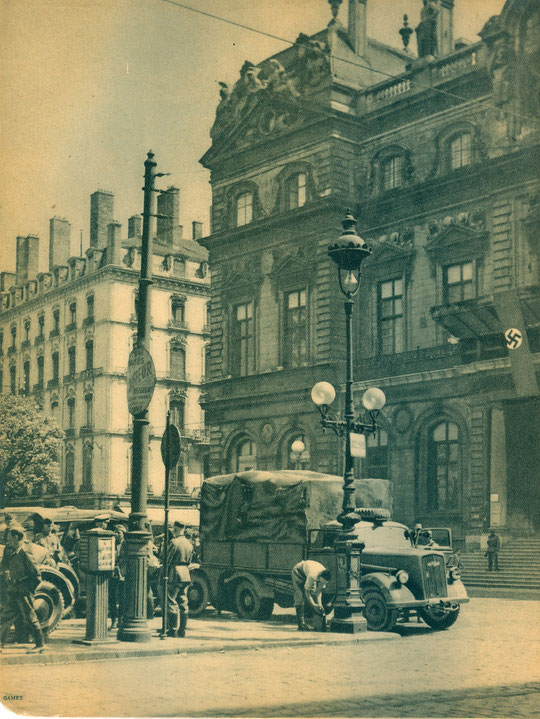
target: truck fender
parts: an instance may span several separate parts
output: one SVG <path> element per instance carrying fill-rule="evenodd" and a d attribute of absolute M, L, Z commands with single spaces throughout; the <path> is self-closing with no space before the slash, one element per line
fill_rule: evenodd
<path fill-rule="evenodd" d="M 405 586 L 399 584 L 393 576 L 382 572 L 374 572 L 362 576 L 360 585 L 363 594 L 373 588 L 379 589 L 388 604 L 395 604 L 399 605 L 405 602 L 414 602 L 415 598 L 411 591 Z"/>
<path fill-rule="evenodd" d="M 468 601 L 468 595 L 465 587 L 463 583 L 460 579 L 457 579 L 452 582 L 448 582 L 447 587 L 447 595 L 449 599 L 457 599 L 463 601 Z"/>
<path fill-rule="evenodd" d="M 40 565 L 39 568 L 42 581 L 52 583 L 61 593 L 63 598 L 64 608 L 64 614 L 68 612 L 73 606 L 76 600 L 77 592 L 70 579 L 63 573 L 54 567 L 47 565 Z"/>
<path fill-rule="evenodd" d="M 236 582 L 241 579 L 246 580 L 252 583 L 256 589 L 258 594 L 262 598 L 274 599 L 274 591 L 268 587 L 260 577 L 249 572 L 242 571 L 238 572 L 234 572 L 230 577 L 223 579 L 223 585 L 229 585 Z"/>

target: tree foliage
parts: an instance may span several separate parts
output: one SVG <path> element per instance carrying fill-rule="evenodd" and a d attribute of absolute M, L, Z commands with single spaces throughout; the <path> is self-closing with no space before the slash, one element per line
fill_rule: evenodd
<path fill-rule="evenodd" d="M 36 402 L 29 398 L 5 394 L 0 396 L 0 506 L 5 506 L 6 500 L 28 496 L 39 496 L 45 493 L 57 493 L 60 480 L 60 461 L 62 454 L 64 433 L 54 418 L 45 416 Z"/>

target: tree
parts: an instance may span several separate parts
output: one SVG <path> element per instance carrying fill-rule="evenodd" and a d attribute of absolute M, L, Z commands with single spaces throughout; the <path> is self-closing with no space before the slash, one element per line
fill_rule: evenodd
<path fill-rule="evenodd" d="M 8 394 L 0 395 L 0 507 L 5 506 L 6 500 L 28 496 L 39 496 L 45 493 L 57 493 L 60 481 L 60 459 L 62 455 L 64 433 L 54 418 L 44 416 L 39 405 L 31 399 Z"/>

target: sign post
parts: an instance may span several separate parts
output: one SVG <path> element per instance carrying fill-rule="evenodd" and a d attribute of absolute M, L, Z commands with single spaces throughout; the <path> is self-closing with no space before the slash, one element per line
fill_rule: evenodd
<path fill-rule="evenodd" d="M 161 447 L 161 454 L 165 469 L 165 495 L 164 518 L 163 573 L 162 625 L 161 639 L 167 638 L 167 630 L 168 614 L 167 610 L 168 600 L 168 578 L 169 570 L 168 555 L 169 533 L 169 500 L 170 470 L 174 468 L 178 462 L 181 448 L 181 442 L 179 430 L 175 425 L 170 423 L 170 409 L 167 414 L 166 427 L 162 438 Z"/>

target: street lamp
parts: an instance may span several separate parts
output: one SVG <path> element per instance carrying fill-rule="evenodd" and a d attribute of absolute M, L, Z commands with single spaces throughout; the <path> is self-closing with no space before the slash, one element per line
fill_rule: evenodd
<path fill-rule="evenodd" d="M 302 469 L 301 461 L 301 457 L 306 448 L 304 443 L 300 437 L 299 437 L 293 441 L 290 448 L 295 464 L 295 470 Z"/>
<path fill-rule="evenodd" d="M 320 413 L 322 428 L 330 428 L 339 436 L 345 438 L 345 454 L 342 509 L 337 519 L 342 526 L 342 534 L 335 544 L 338 560 L 337 595 L 334 605 L 334 620 L 331 627 L 335 631 L 352 633 L 366 630 L 367 626 L 362 613 L 364 606 L 360 591 L 360 560 L 363 543 L 355 539 L 352 529 L 360 517 L 355 513 L 354 491 L 354 456 L 361 456 L 365 447 L 365 435 L 374 433 L 378 430 L 377 417 L 386 400 L 384 393 L 379 388 L 370 388 L 364 393 L 362 401 L 370 420 L 355 418 L 352 390 L 353 376 L 352 319 L 353 298 L 358 291 L 360 283 L 360 271 L 362 263 L 372 253 L 365 241 L 356 234 L 356 220 L 348 209 L 343 224 L 343 232 L 337 242 L 328 248 L 328 255 L 337 264 L 339 285 L 342 293 L 345 297 L 344 305 L 346 321 L 346 364 L 345 409 L 343 417 L 330 414 L 329 409 L 336 396 L 335 388 L 329 382 L 319 382 L 313 387 L 311 396 Z M 353 442 L 355 447 L 354 454 L 351 448 Z"/>

